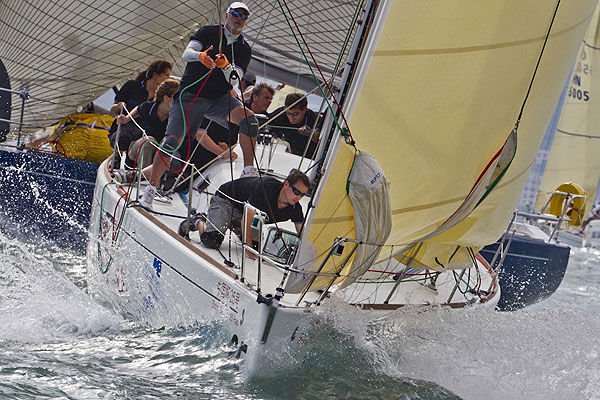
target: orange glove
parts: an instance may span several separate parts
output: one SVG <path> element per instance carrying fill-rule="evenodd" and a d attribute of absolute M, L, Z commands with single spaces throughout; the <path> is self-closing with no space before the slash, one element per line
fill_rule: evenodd
<path fill-rule="evenodd" d="M 215 68 L 215 61 L 206 53 L 209 51 L 214 47 L 211 44 L 205 51 L 201 52 L 200 51 L 199 60 L 203 65 L 209 69 L 211 69 Z"/>
<path fill-rule="evenodd" d="M 229 64 L 227 57 L 223 54 L 221 53 L 216 56 L 216 58 L 215 62 L 217 67 L 222 69 L 227 67 Z"/>

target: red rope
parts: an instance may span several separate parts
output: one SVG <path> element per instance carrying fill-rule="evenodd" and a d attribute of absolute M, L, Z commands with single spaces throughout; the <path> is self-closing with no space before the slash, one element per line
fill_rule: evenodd
<path fill-rule="evenodd" d="M 53 140 L 55 141 L 50 141 L 50 143 L 55 145 L 56 151 L 60 154 L 66 157 L 67 157 L 66 152 L 66 151 L 62 145 L 58 140 Z"/>
<path fill-rule="evenodd" d="M 292 21 L 296 27 L 297 31 L 303 42 L 305 46 L 308 53 L 310 54 L 311 58 L 321 77 L 325 86 L 326 86 L 342 117 L 346 126 L 349 137 L 350 136 L 353 147 L 355 142 L 350 131 L 349 125 L 343 112 L 341 107 L 338 102 L 323 73 L 319 65 L 311 51 L 309 46 L 305 39 L 288 6 L 286 1 L 282 0 L 285 6 Z"/>

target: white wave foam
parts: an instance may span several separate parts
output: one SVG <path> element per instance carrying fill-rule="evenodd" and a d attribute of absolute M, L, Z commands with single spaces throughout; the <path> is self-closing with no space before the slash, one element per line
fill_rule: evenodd
<path fill-rule="evenodd" d="M 336 329 L 352 337 L 358 352 L 364 352 L 372 371 L 396 378 L 426 380 L 440 385 L 465 399 L 509 399 L 526 398 L 530 400 L 574 399 L 593 399 L 600 391 L 600 373 L 597 367 L 600 344 L 597 339 L 600 328 L 600 318 L 597 305 L 599 298 L 597 290 L 590 300 L 588 291 L 574 297 L 579 280 L 584 278 L 587 267 L 575 258 L 565 285 L 552 299 L 520 311 L 503 313 L 475 307 L 463 310 L 453 310 L 445 308 L 432 308 L 427 311 L 414 307 L 401 309 L 390 313 L 384 318 L 375 318 L 371 313 L 336 304 L 325 315 L 331 319 Z"/>
<path fill-rule="evenodd" d="M 31 341 L 52 341 L 80 335 L 96 335 L 106 331 L 119 331 L 121 321 L 113 314 L 95 303 L 79 288 L 64 275 L 53 267 L 52 262 L 43 255 L 33 254 L 31 247 L 0 234 L 0 257 L 3 261 L 0 265 L 0 327 L 0 340 Z"/>

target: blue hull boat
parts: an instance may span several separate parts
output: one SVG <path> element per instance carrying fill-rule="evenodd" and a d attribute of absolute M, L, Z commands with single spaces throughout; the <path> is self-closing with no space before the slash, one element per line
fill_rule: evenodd
<path fill-rule="evenodd" d="M 501 290 L 501 296 L 496 309 L 503 311 L 511 311 L 520 309 L 538 302 L 547 298 L 557 290 L 564 276 L 569 259 L 570 247 L 515 235 L 510 246 L 499 274 L 499 282 Z M 483 248 L 480 253 L 490 264 L 500 243 L 497 242 Z M 494 267 L 499 263 L 500 257 L 497 257 Z M 508 240 L 504 240 L 504 247 L 506 248 Z"/>
<path fill-rule="evenodd" d="M 0 230 L 21 238 L 47 241 L 58 246 L 76 250 L 83 251 L 85 247 L 95 180 L 98 167 L 97 163 L 68 158 L 57 155 L 38 152 L 24 152 L 7 147 L 0 149 Z"/>

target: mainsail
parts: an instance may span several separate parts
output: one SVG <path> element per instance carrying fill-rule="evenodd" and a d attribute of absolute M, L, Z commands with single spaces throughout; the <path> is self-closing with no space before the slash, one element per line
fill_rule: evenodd
<path fill-rule="evenodd" d="M 420 248 L 422 261 L 429 267 L 447 266 L 459 246 L 479 247 L 495 241 L 501 234 L 515 206 L 559 95 L 594 9 L 595 2 L 558 3 L 528 1 L 515 3 L 489 1 L 479 2 L 448 1 L 434 4 L 420 1 L 396 1 L 380 5 L 372 28 L 377 30 L 368 44 L 355 78 L 358 83 L 345 108 L 352 136 L 361 149 L 376 157 L 385 172 L 389 185 L 392 213 L 392 230 L 386 244 L 390 248 L 380 253 L 379 260 L 415 251 L 414 244 L 427 238 L 427 243 Z M 344 192 L 355 149 L 338 141 L 339 147 L 330 149 L 329 157 L 336 156 L 327 170 L 307 237 L 316 247 L 316 255 L 326 254 L 336 236 L 355 238 L 351 204 Z M 479 178 L 485 174 L 491 160 L 502 151 L 518 119 L 531 82 L 532 86 L 517 132 L 518 144 L 510 169 L 502 171 L 504 178 L 492 192 L 483 191 L 479 200 L 485 198 L 475 209 L 465 213 L 448 229 L 433 238 L 428 237 L 457 212 L 475 188 Z M 340 265 L 331 259 L 323 269 L 327 272 L 339 272 Z M 341 276 L 355 278 L 351 263 L 341 272 Z"/>
<path fill-rule="evenodd" d="M 172 74 L 181 76 L 184 66 L 181 56 L 192 34 L 202 25 L 222 21 L 229 2 L 210 0 L 133 0 L 126 3 L 114 0 L 97 1 L 89 0 L 80 1 L 60 0 L 42 4 L 29 1 L 8 0 L 0 2 L 0 59 L 6 67 L 12 90 L 29 91 L 30 97 L 25 108 L 24 131 L 32 131 L 52 125 L 98 97 L 112 87 L 131 78 L 155 58 L 163 58 L 176 63 Z M 253 72 L 298 87 L 313 89 L 316 84 L 296 39 L 296 32 L 290 30 L 287 20 L 291 14 L 282 3 L 251 0 L 245 2 L 253 12 L 243 33 L 253 49 L 254 60 L 250 67 Z M 307 32 L 315 58 L 329 79 L 338 74 L 353 37 L 362 0 L 339 2 L 334 0 L 295 1 L 289 7 L 297 21 Z M 17 95 L 13 95 L 11 112 L 13 120 L 18 120 L 21 102 Z"/>
<path fill-rule="evenodd" d="M 536 208 L 540 211 L 547 203 L 553 191 L 557 189 L 561 184 L 572 182 L 583 188 L 587 194 L 586 199 L 585 210 L 591 210 L 600 176 L 600 80 L 594 77 L 594 69 L 600 68 L 600 33 L 599 29 L 600 9 L 600 4 L 596 10 L 579 51 L 568 90 L 566 100 L 556 133 L 537 199 Z"/>
<path fill-rule="evenodd" d="M 24 110 L 24 131 L 30 131 L 49 126 L 93 100 L 121 81 L 141 70 L 153 59 L 160 56 L 176 61 L 181 59 L 181 51 L 187 43 L 187 36 L 196 25 L 205 23 L 215 15 L 214 3 L 199 1 L 174 2 L 154 1 L 133 1 L 126 4 L 116 1 L 56 1 L 46 4 L 8 0 L 0 4 L 0 56 L 6 67 L 13 90 L 28 91 L 31 97 Z M 12 118 L 17 119 L 20 112 L 20 101 L 13 101 Z M 173 71 L 180 74 L 181 65 Z"/>

